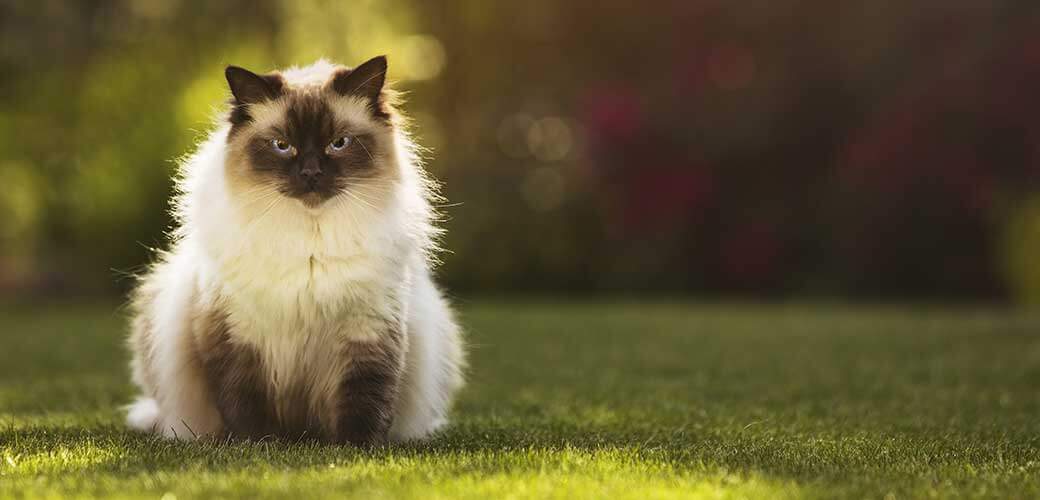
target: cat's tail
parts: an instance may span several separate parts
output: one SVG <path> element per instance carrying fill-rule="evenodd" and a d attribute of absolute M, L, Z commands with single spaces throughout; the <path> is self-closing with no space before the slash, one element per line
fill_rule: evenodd
<path fill-rule="evenodd" d="M 127 424 L 134 429 L 145 432 L 154 432 L 159 420 L 159 408 L 155 399 L 146 397 L 142 397 L 127 407 Z"/>

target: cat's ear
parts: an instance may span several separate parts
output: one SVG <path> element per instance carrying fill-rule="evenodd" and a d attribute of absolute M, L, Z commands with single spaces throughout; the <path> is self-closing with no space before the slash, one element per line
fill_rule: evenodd
<path fill-rule="evenodd" d="M 346 69 L 341 69 L 334 74 L 331 85 L 334 91 L 342 96 L 357 96 L 365 98 L 375 109 L 379 109 L 378 104 L 385 81 L 385 77 L 387 69 L 387 61 L 385 56 L 377 56 L 363 63 L 352 70 Z"/>
<path fill-rule="evenodd" d="M 237 104 L 255 104 L 267 100 L 274 99 L 280 95 L 282 90 L 282 78 L 276 74 L 265 75 L 261 76 L 238 66 L 228 66 L 225 71 L 227 82 Z"/>

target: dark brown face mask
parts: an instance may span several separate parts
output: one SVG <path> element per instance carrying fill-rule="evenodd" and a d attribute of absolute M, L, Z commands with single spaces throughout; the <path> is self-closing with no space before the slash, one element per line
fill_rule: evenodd
<path fill-rule="evenodd" d="M 374 176 L 378 167 L 375 160 L 381 152 L 376 141 L 369 135 L 351 133 L 351 124 L 338 121 L 328 101 L 336 96 L 352 96 L 362 98 L 375 121 L 388 122 L 390 115 L 382 98 L 387 61 L 381 56 L 370 60 L 354 69 L 339 69 L 331 78 L 321 92 L 293 90 L 278 73 L 258 75 L 244 69 L 232 66 L 227 68 L 226 76 L 233 95 L 229 141 L 253 121 L 249 111 L 250 105 L 277 100 L 284 101 L 284 118 L 268 129 L 254 131 L 247 144 L 247 156 L 252 170 L 275 184 L 280 192 L 290 197 L 299 199 L 309 206 L 316 206 L 341 192 L 352 182 Z"/>

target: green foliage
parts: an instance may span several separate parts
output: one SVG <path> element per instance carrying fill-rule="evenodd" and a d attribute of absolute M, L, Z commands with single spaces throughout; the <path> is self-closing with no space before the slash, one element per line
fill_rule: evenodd
<path fill-rule="evenodd" d="M 1022 498 L 1040 496 L 1040 400 L 1035 389 L 1040 359 L 1039 316 L 986 310 L 898 309 L 853 309 L 796 305 L 771 307 L 699 306 L 680 303 L 556 303 L 473 303 L 462 309 L 471 347 L 470 385 L 463 393 L 450 428 L 431 443 L 363 451 L 346 447 L 266 441 L 259 443 L 172 443 L 130 433 L 123 428 L 119 406 L 132 397 L 122 346 L 122 319 L 107 306 L 6 310 L 0 317 L 5 344 L 0 358 L 0 497 L 198 497 L 251 498 L 289 495 L 310 498 L 530 498 L 796 498 L 963 497 Z"/>

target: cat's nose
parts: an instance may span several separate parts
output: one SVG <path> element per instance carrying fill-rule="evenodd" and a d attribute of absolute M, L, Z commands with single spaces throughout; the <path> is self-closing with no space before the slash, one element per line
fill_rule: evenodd
<path fill-rule="evenodd" d="M 316 158 L 309 158 L 304 161 L 300 171 L 300 177 L 304 180 L 309 181 L 313 181 L 320 177 L 323 173 L 319 162 Z"/>

